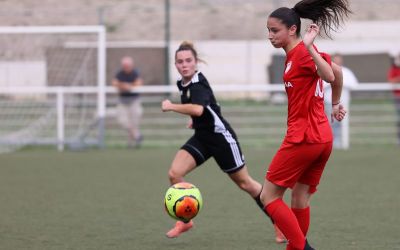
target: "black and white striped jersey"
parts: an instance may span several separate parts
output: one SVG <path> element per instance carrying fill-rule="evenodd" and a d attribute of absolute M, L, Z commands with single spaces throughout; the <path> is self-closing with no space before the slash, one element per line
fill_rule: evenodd
<path fill-rule="evenodd" d="M 184 104 L 188 104 L 188 103 L 200 105 L 204 107 L 204 113 L 199 117 L 192 117 L 193 123 L 193 127 L 195 130 L 200 129 L 204 129 L 218 133 L 224 133 L 230 126 L 228 122 L 224 119 L 221 113 L 221 109 L 217 102 L 212 90 L 206 78 L 201 72 L 197 71 L 190 82 L 184 85 L 183 79 L 178 80 L 177 83 L 181 96 L 181 103 Z"/>

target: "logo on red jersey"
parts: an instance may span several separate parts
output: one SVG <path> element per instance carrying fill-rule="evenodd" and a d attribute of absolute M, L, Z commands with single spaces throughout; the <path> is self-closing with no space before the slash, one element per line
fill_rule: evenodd
<path fill-rule="evenodd" d="M 290 70 L 292 65 L 292 61 L 289 61 L 286 66 L 285 70 L 285 74 Z"/>

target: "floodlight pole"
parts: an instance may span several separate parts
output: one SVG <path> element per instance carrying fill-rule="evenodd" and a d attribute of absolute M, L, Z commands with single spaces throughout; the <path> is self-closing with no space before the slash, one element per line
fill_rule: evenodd
<path fill-rule="evenodd" d="M 165 0 L 165 38 L 164 36 L 165 42 L 165 83 L 166 85 L 170 85 L 170 66 L 169 62 L 170 42 L 170 0 Z"/>

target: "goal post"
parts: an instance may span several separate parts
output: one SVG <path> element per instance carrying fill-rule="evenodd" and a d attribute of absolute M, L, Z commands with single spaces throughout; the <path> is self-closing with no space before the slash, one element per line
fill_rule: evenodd
<path fill-rule="evenodd" d="M 91 123 L 96 123 L 96 138 L 91 138 L 91 143 L 102 147 L 104 143 L 104 122 L 106 103 L 106 31 L 104 26 L 12 26 L 8 27 L 0 27 L 0 43 L 2 47 L 0 54 L 0 100 L 4 109 L 0 113 L 1 118 L 7 120 L 7 125 L 0 125 L 0 151 L 12 151 L 28 144 L 57 144 L 60 151 L 67 141 L 62 134 L 65 130 L 60 128 L 66 124 L 60 124 L 71 116 L 80 116 L 80 124 L 69 125 L 71 131 L 68 137 L 74 137 L 73 132 L 78 127 L 82 130 Z M 89 87 L 96 87 L 96 93 L 69 93 L 67 97 L 61 88 L 76 87 Z M 75 42 L 89 42 L 95 44 L 90 48 L 74 49 L 70 44 Z M 50 134 L 44 135 L 43 131 L 48 129 L 55 120 L 57 122 L 58 132 L 57 136 Z M 87 112 L 95 105 L 95 118 L 91 122 L 85 121 Z M 24 105 L 35 114 L 22 114 Z M 60 115 L 59 108 L 66 112 L 62 118 Z M 80 104 L 74 107 L 74 102 L 79 99 Z M 21 111 L 20 117 L 12 113 Z M 91 103 L 87 103 L 89 99 Z"/>

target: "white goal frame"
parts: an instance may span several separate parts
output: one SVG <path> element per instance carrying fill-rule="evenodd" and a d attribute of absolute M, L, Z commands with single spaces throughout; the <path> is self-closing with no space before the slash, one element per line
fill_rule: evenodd
<path fill-rule="evenodd" d="M 95 92 L 90 91 L 97 94 L 97 114 L 99 130 L 99 144 L 102 148 L 104 145 L 104 132 L 105 126 L 104 122 L 106 106 L 106 30 L 104 26 L 4 26 L 0 27 L 0 34 L 79 34 L 86 33 L 97 34 L 97 87 L 95 88 Z M 16 88 L 7 87 L 5 88 L 0 88 L 0 93 L 57 93 L 57 130 L 58 150 L 62 151 L 64 148 L 65 139 L 64 134 L 64 103 L 63 99 L 65 91 L 63 90 L 65 87 L 30 88 L 23 90 L 23 88 Z M 80 89 L 76 93 L 82 93 Z"/>

